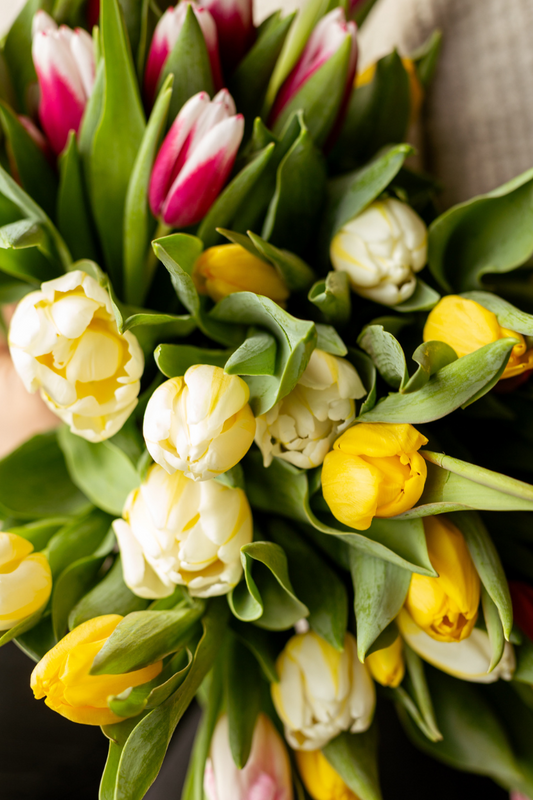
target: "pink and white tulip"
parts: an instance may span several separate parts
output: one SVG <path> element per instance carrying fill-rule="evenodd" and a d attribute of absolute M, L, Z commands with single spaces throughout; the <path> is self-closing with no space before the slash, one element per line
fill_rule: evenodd
<path fill-rule="evenodd" d="M 347 22 L 342 8 L 336 8 L 321 19 L 315 27 L 296 65 L 280 89 L 271 113 L 270 122 L 273 123 L 280 115 L 284 109 L 303 87 L 307 82 L 340 48 L 344 43 L 347 37 L 351 37 L 351 48 L 349 64 L 346 80 L 347 94 L 352 86 L 355 75 L 357 60 L 356 26 L 354 22 Z"/>
<path fill-rule="evenodd" d="M 217 27 L 220 53 L 224 66 L 231 72 L 247 52 L 253 42 L 255 35 L 255 30 L 253 22 L 253 0 L 203 0 L 204 7 L 208 9 L 215 21 Z"/>
<path fill-rule="evenodd" d="M 261 713 L 255 727 L 249 760 L 241 771 L 235 765 L 230 751 L 228 722 L 227 715 L 223 715 L 218 721 L 212 740 L 210 754 L 206 764 L 204 779 L 204 789 L 208 800 L 293 800 L 293 794 L 290 764 L 286 748 L 281 737 L 268 717 Z"/>
<path fill-rule="evenodd" d="M 198 223 L 210 209 L 230 175 L 244 133 L 244 120 L 242 115 L 237 115 L 234 102 L 227 89 L 222 89 L 211 102 L 206 92 L 201 92 L 189 99 L 179 112 L 159 151 L 152 172 L 149 189 L 149 200 L 152 213 L 164 223 L 173 228 L 183 228 Z"/>
<path fill-rule="evenodd" d="M 223 83 L 219 52 L 217 26 L 210 12 L 203 6 L 189 0 L 185 0 L 174 7 L 168 8 L 161 17 L 155 29 L 148 56 L 144 79 L 144 90 L 146 99 L 150 104 L 154 102 L 160 77 L 165 64 L 179 37 L 185 20 L 189 5 L 191 6 L 202 31 L 208 52 L 215 89 L 221 89 Z"/>
<path fill-rule="evenodd" d="M 58 27 L 51 17 L 41 9 L 34 15 L 32 34 L 32 53 L 40 89 L 39 117 L 43 129 L 55 153 L 59 154 L 64 149 L 70 129 L 78 132 L 88 99 L 92 91 L 95 78 L 95 62 L 92 39 L 86 31 L 81 29 L 72 30 L 66 26 Z"/>

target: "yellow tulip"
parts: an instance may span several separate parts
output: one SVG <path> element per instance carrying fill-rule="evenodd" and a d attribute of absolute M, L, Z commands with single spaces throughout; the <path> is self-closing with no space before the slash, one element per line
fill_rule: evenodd
<path fill-rule="evenodd" d="M 403 646 L 401 637 L 399 635 L 390 646 L 372 653 L 366 657 L 366 662 L 375 681 L 384 686 L 397 687 L 402 682 L 405 672 L 405 667 L 403 655 Z"/>
<path fill-rule="evenodd" d="M 365 530 L 369 528 L 374 517 L 394 517 L 413 507 L 422 495 L 427 474 L 426 463 L 417 450 L 428 441 L 411 424 L 361 423 L 347 430 L 335 443 L 333 450 L 325 457 L 322 475 L 323 496 L 333 515 L 341 522 L 358 530 Z"/>
<path fill-rule="evenodd" d="M 410 111 L 410 123 L 417 121 L 424 98 L 424 89 L 418 77 L 415 64 L 412 59 L 404 56 L 401 60 L 404 68 L 408 75 L 409 81 L 411 110 Z M 376 63 L 374 62 L 368 66 L 361 72 L 357 74 L 355 81 L 355 87 L 359 88 L 372 82 L 374 78 L 376 70 Z"/>
<path fill-rule="evenodd" d="M 51 571 L 46 557 L 40 553 L 33 553 L 33 545 L 21 536 L 7 532 L 0 532 L 0 631 L 6 631 L 36 612 L 46 604 L 50 596 L 52 584 Z"/>
<path fill-rule="evenodd" d="M 307 791 L 314 800 L 359 800 L 356 796 L 343 781 L 341 777 L 329 763 L 320 750 L 295 752 L 296 758 L 300 774 Z"/>
<path fill-rule="evenodd" d="M 454 295 L 450 295 L 441 299 L 428 316 L 423 335 L 424 341 L 436 340 L 444 342 L 453 348 L 459 357 L 472 353 L 484 346 L 503 338 L 516 338 L 519 343 L 514 347 L 501 379 L 511 378 L 533 368 L 533 349 L 528 350 L 524 337 L 519 333 L 503 328 L 499 323 L 495 314 L 474 301 Z"/>
<path fill-rule="evenodd" d="M 446 518 L 439 516 L 424 518 L 424 524 L 429 556 L 432 564 L 439 576 L 435 578 L 413 573 L 405 605 L 411 616 L 418 626 L 433 639 L 443 642 L 458 642 L 469 637 L 477 620 L 480 597 L 480 580 L 461 532 Z"/>
<path fill-rule="evenodd" d="M 31 674 L 31 686 L 36 699 L 46 698 L 45 703 L 55 711 L 70 720 L 83 724 L 103 726 L 117 722 L 121 719 L 108 708 L 106 699 L 154 679 L 162 671 L 162 660 L 142 669 L 123 674 L 94 676 L 89 674 L 94 659 L 123 618 L 118 615 L 105 615 L 86 621 L 69 633 L 43 657 Z"/>
<path fill-rule="evenodd" d="M 255 256 L 238 244 L 227 244 L 209 248 L 203 252 L 196 262 L 193 271 L 193 279 L 199 292 L 210 296 L 213 301 L 217 302 L 228 295 L 236 292 L 249 291 L 268 297 L 283 306 L 289 295 L 289 290 L 274 266 Z"/>

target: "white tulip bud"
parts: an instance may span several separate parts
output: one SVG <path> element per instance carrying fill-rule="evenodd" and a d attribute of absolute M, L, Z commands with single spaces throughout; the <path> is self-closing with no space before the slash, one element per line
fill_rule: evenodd
<path fill-rule="evenodd" d="M 189 478 L 201 481 L 208 480 L 229 470 L 241 460 L 252 444 L 256 425 L 254 416 L 248 403 L 249 389 L 246 383 L 237 376 L 226 374 L 221 368 L 207 365 L 195 365 L 187 370 L 184 377 L 171 378 L 155 390 L 147 406 L 144 419 L 144 438 L 152 458 L 170 474 L 177 470 L 181 471 Z"/>
<path fill-rule="evenodd" d="M 376 201 L 342 227 L 332 240 L 329 252 L 334 269 L 347 272 L 353 290 L 359 295 L 391 307 L 406 300 L 414 293 L 416 285 L 415 274 L 425 266 L 427 259 L 427 229 L 423 221 L 409 205 L 393 198 Z"/>
<path fill-rule="evenodd" d="M 314 750 L 322 748 L 342 731 L 362 732 L 368 729 L 372 721 L 375 705 L 375 688 L 367 667 L 358 661 L 356 641 L 350 633 L 346 634 L 343 652 L 339 652 L 314 632 L 308 632 L 291 638 L 278 658 L 276 665 L 280 681 L 270 687 L 275 707 L 284 724 L 287 741 L 295 750 Z"/>
<path fill-rule="evenodd" d="M 479 683 L 491 683 L 500 679 L 511 680 L 516 667 L 516 661 L 512 645 L 506 642 L 502 659 L 492 672 L 488 671 L 490 667 L 492 652 L 490 641 L 486 631 L 474 627 L 469 637 L 458 642 L 444 642 L 435 640 L 416 625 L 409 613 L 404 609 L 397 618 L 401 633 L 406 642 L 421 658 L 441 670 L 462 680 Z"/>
<path fill-rule="evenodd" d="M 356 416 L 354 400 L 364 396 L 366 391 L 354 367 L 346 360 L 315 349 L 312 354 L 308 365 L 296 386 L 288 395 L 265 414 L 256 419 L 257 427 L 255 440 L 262 453 L 265 467 L 271 465 L 274 455 L 300 468 L 311 468 L 321 465 L 337 436 L 351 424 Z"/>
<path fill-rule="evenodd" d="M 14 365 L 27 390 L 32 393 L 38 390 L 48 407 L 69 425 L 72 432 L 92 442 L 99 442 L 112 436 L 119 430 L 136 406 L 144 364 L 143 353 L 135 336 L 128 332 L 119 335 L 109 295 L 94 278 L 79 270 L 42 284 L 41 290 L 29 294 L 21 300 L 12 319 L 9 334 L 9 344 Z"/>
<path fill-rule="evenodd" d="M 228 487 L 217 481 L 194 482 L 187 479 L 182 472 L 177 471 L 170 475 L 157 464 L 149 469 L 145 482 L 129 494 L 123 513 L 124 519 L 115 520 L 113 524 L 121 552 L 125 584 L 137 595 L 146 598 L 159 598 L 169 596 L 177 585 L 187 585 L 192 596 L 208 597 L 227 593 L 237 584 L 242 574 L 239 548 L 252 541 L 253 528 L 251 511 L 244 490 Z"/>

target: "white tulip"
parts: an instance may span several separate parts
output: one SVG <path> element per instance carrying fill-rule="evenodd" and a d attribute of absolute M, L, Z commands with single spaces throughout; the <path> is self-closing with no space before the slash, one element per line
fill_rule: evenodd
<path fill-rule="evenodd" d="M 356 416 L 354 400 L 364 396 L 366 391 L 354 367 L 346 360 L 315 349 L 308 365 L 295 388 L 285 398 L 266 413 L 256 419 L 257 427 L 255 440 L 262 453 L 265 467 L 271 465 L 274 455 L 300 468 L 307 469 L 321 465 L 337 436 L 351 424 Z"/>
<path fill-rule="evenodd" d="M 12 319 L 9 334 L 9 344 L 14 365 L 27 390 L 32 393 L 38 390 L 48 407 L 70 426 L 72 432 L 92 442 L 99 442 L 112 436 L 119 430 L 136 406 L 144 364 L 143 353 L 135 336 L 128 332 L 119 335 L 108 293 L 92 277 L 78 270 L 42 284 L 41 290 L 26 295 L 19 304 Z"/>
<path fill-rule="evenodd" d="M 297 750 L 314 750 L 322 748 L 342 731 L 362 732 L 368 729 L 371 723 L 375 706 L 375 688 L 367 667 L 358 661 L 356 641 L 350 633 L 346 634 L 343 653 L 339 652 L 313 631 L 292 637 L 278 658 L 276 666 L 280 680 L 271 687 L 274 705 L 285 726 L 285 735 L 291 747 Z"/>
<path fill-rule="evenodd" d="M 416 285 L 415 274 L 425 266 L 427 259 L 427 231 L 425 223 L 409 205 L 393 198 L 376 201 L 342 227 L 332 241 L 330 251 L 331 262 L 336 270 L 347 272 L 352 289 L 362 296 L 388 306 L 396 305 L 408 299 L 414 292 Z"/>
<path fill-rule="evenodd" d="M 129 494 L 123 513 L 124 519 L 115 520 L 113 524 L 121 552 L 125 584 L 137 595 L 146 598 L 159 598 L 169 596 L 177 585 L 187 585 L 192 596 L 208 597 L 227 593 L 237 584 L 242 574 L 240 551 L 242 546 L 252 541 L 252 516 L 244 490 L 228 487 L 217 481 L 191 482 L 179 470 L 170 475 L 158 465 L 153 465 L 149 470 L 144 483 Z"/>
<path fill-rule="evenodd" d="M 440 670 L 465 681 L 480 683 L 491 683 L 500 679 L 511 680 L 516 666 L 513 646 L 506 642 L 502 659 L 492 672 L 489 672 L 492 652 L 488 633 L 475 627 L 469 637 L 459 642 L 444 642 L 435 640 L 418 627 L 408 612 L 403 609 L 397 619 L 402 636 L 407 643 L 420 657 Z"/>
<path fill-rule="evenodd" d="M 208 480 L 229 470 L 241 460 L 252 444 L 256 425 L 254 416 L 248 403 L 249 389 L 246 383 L 237 376 L 226 374 L 221 368 L 207 365 L 196 365 L 189 368 L 183 377 L 172 378 L 156 389 L 147 406 L 144 419 L 144 437 L 151 457 L 170 474 L 177 470 L 181 471 L 189 478 L 199 481 Z"/>

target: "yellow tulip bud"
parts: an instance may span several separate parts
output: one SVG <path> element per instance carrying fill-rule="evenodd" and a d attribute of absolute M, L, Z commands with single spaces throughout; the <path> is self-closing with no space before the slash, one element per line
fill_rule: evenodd
<path fill-rule="evenodd" d="M 69 633 L 41 659 L 31 674 L 31 686 L 36 699 L 46 698 L 45 703 L 55 711 L 70 720 L 78 723 L 99 726 L 111 724 L 122 720 L 109 709 L 107 703 L 108 698 L 122 693 L 128 689 L 145 683 L 156 677 L 162 671 L 162 660 L 142 669 L 123 674 L 94 676 L 89 674 L 94 659 L 123 618 L 118 615 L 105 615 L 86 621 Z"/>
<path fill-rule="evenodd" d="M 428 316 L 423 335 L 424 341 L 436 340 L 444 342 L 453 348 L 459 357 L 472 353 L 484 346 L 503 338 L 516 338 L 519 343 L 514 347 L 501 379 L 511 378 L 533 368 L 533 349 L 528 350 L 524 337 L 519 333 L 501 327 L 495 314 L 474 301 L 454 295 L 450 295 L 441 299 Z"/>
<path fill-rule="evenodd" d="M 423 457 L 416 451 L 428 441 L 411 424 L 360 423 L 348 430 L 335 442 L 333 450 L 325 457 L 322 475 L 323 496 L 333 515 L 341 522 L 358 530 L 365 530 L 369 528 L 374 517 L 393 517 L 406 511 L 416 504 L 423 492 L 427 471 Z"/>
<path fill-rule="evenodd" d="M 410 114 L 410 124 L 417 121 L 424 98 L 424 89 L 418 77 L 415 64 L 412 59 L 404 56 L 401 60 L 404 68 L 408 75 L 409 80 L 410 98 L 410 103 L 411 107 Z M 376 61 L 366 67 L 363 71 L 357 74 L 355 80 L 355 88 L 359 88 L 372 82 L 374 78 L 376 70 Z"/>
<path fill-rule="evenodd" d="M 289 290 L 274 266 L 255 256 L 238 244 L 226 244 L 209 248 L 201 254 L 194 266 L 193 279 L 199 292 L 210 296 L 213 301 L 217 302 L 228 295 L 236 292 L 249 291 L 268 297 L 282 306 L 289 296 Z"/>
<path fill-rule="evenodd" d="M 403 646 L 401 637 L 399 635 L 390 646 L 372 653 L 366 657 L 366 663 L 375 681 L 384 686 L 397 687 L 402 682 L 405 672 L 405 667 L 403 655 Z"/>
<path fill-rule="evenodd" d="M 356 796 L 344 782 L 341 777 L 329 763 L 320 750 L 295 752 L 296 758 L 300 774 L 307 791 L 314 800 L 359 800 Z"/>
<path fill-rule="evenodd" d="M 21 536 L 7 532 L 0 532 L 0 631 L 6 631 L 36 612 L 46 604 L 50 596 L 52 584 L 51 571 L 46 557 L 40 553 L 33 553 L 33 545 Z"/>
<path fill-rule="evenodd" d="M 438 574 L 437 578 L 413 574 L 406 600 L 405 606 L 418 626 L 435 640 L 443 642 L 457 642 L 467 638 L 471 633 L 477 620 L 480 597 L 480 580 L 461 532 L 446 517 L 436 516 L 423 519 L 430 560 Z"/>

